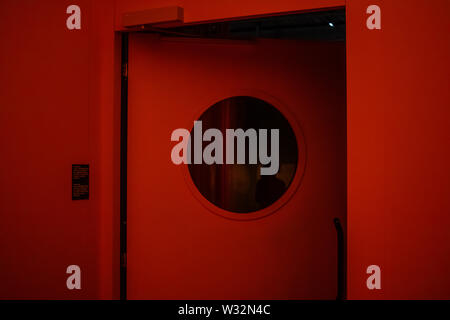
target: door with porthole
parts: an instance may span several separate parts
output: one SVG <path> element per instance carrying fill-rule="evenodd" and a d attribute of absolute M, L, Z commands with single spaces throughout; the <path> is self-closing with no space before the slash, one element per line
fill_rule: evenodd
<path fill-rule="evenodd" d="M 131 34 L 129 40 L 128 86 L 127 251 L 127 294 L 129 299 L 335 299 L 337 290 L 337 244 L 333 218 L 339 218 L 345 226 L 346 207 L 346 130 L 345 45 L 341 43 L 328 43 L 279 40 L 237 41 L 154 37 L 146 34 Z"/>

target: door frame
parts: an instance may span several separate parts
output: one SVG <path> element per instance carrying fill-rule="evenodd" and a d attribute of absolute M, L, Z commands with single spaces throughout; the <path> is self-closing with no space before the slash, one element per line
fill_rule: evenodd
<path fill-rule="evenodd" d="M 120 239 L 120 300 L 127 300 L 127 183 L 128 135 L 128 61 L 129 39 L 130 33 L 139 33 L 135 30 L 120 32 L 121 50 L 121 81 L 120 88 L 121 92 L 120 103 L 120 231 L 119 229 Z M 344 230 L 339 219 L 335 218 L 333 222 L 336 230 L 337 240 L 337 289 L 336 300 L 345 300 L 347 296 L 347 245 L 346 228 Z M 306 13 L 320 11 L 329 11 L 335 9 L 343 9 L 346 11 L 346 6 L 341 7 L 325 8 L 309 10 L 300 12 L 296 11 L 283 13 L 283 15 Z M 264 17 L 272 17 L 279 16 L 279 13 L 272 13 Z M 233 20 L 238 21 L 244 19 L 241 17 Z M 344 21 L 347 27 L 347 14 Z M 348 213 L 348 207 L 347 209 L 346 218 Z M 345 32 L 347 36 L 347 28 Z"/>

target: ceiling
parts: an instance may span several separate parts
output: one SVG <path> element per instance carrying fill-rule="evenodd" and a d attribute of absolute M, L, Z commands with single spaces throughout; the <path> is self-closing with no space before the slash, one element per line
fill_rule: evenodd
<path fill-rule="evenodd" d="M 285 15 L 230 21 L 218 22 L 161 29 L 149 27 L 145 29 L 148 32 L 155 32 L 163 34 L 167 36 L 177 36 L 211 38 L 242 39 L 264 38 L 289 39 L 296 39 L 316 41 L 345 41 L 345 9 L 337 9 L 339 10 L 313 12 L 297 14 Z"/>

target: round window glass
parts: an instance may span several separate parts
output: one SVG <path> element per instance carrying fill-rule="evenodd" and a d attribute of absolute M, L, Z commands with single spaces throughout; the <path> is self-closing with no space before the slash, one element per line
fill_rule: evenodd
<path fill-rule="evenodd" d="M 243 96 L 236 96 L 218 102 L 206 110 L 195 123 L 191 131 L 190 150 L 194 157 L 203 158 L 188 165 L 189 172 L 194 184 L 201 194 L 210 202 L 220 208 L 231 212 L 244 214 L 264 209 L 278 200 L 286 191 L 294 179 L 298 160 L 298 148 L 296 138 L 293 130 L 287 119 L 273 106 L 267 102 L 253 97 Z"/>

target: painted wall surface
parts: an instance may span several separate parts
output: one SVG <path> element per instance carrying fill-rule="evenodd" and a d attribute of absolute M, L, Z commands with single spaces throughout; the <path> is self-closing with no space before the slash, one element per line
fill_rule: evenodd
<path fill-rule="evenodd" d="M 118 57 L 113 26 L 114 8 L 109 1 L 75 1 L 81 9 L 81 30 L 68 30 L 66 26 L 67 8 L 73 1 L 8 1 L 0 1 L 0 31 L 2 42 L 0 53 L 0 139 L 1 153 L 0 178 L 0 298 L 56 298 L 61 299 L 110 298 L 118 296 L 118 237 L 116 233 L 118 206 L 119 116 L 116 112 L 119 91 L 114 89 L 120 76 L 114 74 Z M 90 163 L 90 200 L 71 201 L 71 166 L 75 163 Z M 81 290 L 68 290 L 66 286 L 66 267 L 73 264 L 81 267 Z"/>
<path fill-rule="evenodd" d="M 89 76 L 93 59 L 89 52 L 90 38 L 89 10 L 84 10 L 82 30 L 70 32 L 66 27 L 66 16 L 67 1 L 1 1 L 0 12 L 2 46 L 0 52 L 0 133 L 1 155 L 0 178 L 1 183 L 0 202 L 1 221 L 0 226 L 0 298 L 89 298 L 97 296 L 98 287 L 97 282 L 98 273 L 96 259 L 98 252 L 98 216 L 92 209 L 93 199 L 86 201 L 71 201 L 71 163 L 91 163 L 91 175 L 95 177 L 96 171 L 90 150 L 92 138 L 89 120 L 92 105 L 90 101 L 90 88 L 94 84 Z M 81 290 L 69 291 L 66 287 L 66 267 L 73 264 L 80 265 L 84 284 L 90 283 Z M 82 7 L 89 7 L 89 1 L 78 1 Z"/>
<path fill-rule="evenodd" d="M 448 34 L 450 23 L 447 17 L 450 7 L 449 0 L 423 1 L 417 0 L 386 1 L 352 0 L 347 2 L 348 150 L 348 294 L 350 299 L 414 299 L 450 298 L 450 233 L 448 227 L 450 223 L 450 171 L 448 167 L 450 160 L 449 62 L 450 46 Z M 366 8 L 375 2 L 381 9 L 381 30 L 367 30 L 366 25 Z M 366 267 L 373 264 L 379 265 L 381 269 L 381 290 L 368 290 L 366 286 Z"/>

